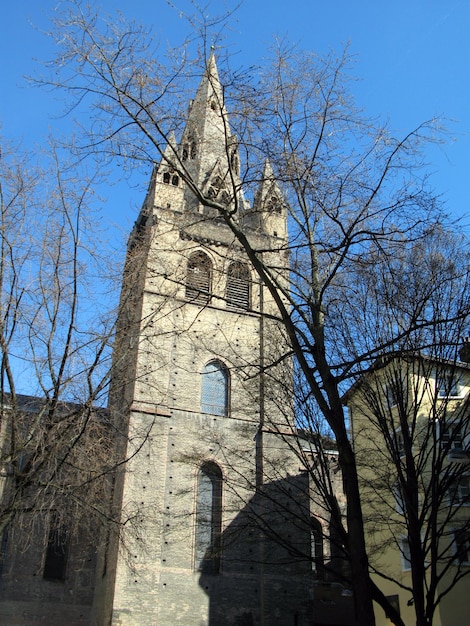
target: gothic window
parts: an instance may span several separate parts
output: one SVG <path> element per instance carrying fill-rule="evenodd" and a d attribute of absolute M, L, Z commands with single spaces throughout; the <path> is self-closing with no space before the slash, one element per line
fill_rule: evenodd
<path fill-rule="evenodd" d="M 208 574 L 218 574 L 220 567 L 221 533 L 222 511 L 222 473 L 218 465 L 212 462 L 208 462 L 203 464 L 199 472 L 197 483 L 195 543 L 195 567 L 198 571 Z"/>
<path fill-rule="evenodd" d="M 230 203 L 230 196 L 227 191 L 223 190 L 221 193 L 220 198 L 220 202 L 225 205 L 228 206 Z"/>
<path fill-rule="evenodd" d="M 227 274 L 226 299 L 227 306 L 231 308 L 249 309 L 250 305 L 250 275 L 248 267 L 244 263 L 238 262 L 234 262 L 229 266 Z"/>
<path fill-rule="evenodd" d="M 163 177 L 163 181 L 164 183 L 169 185 L 170 183 L 174 186 L 178 186 L 179 184 L 179 178 L 177 174 L 171 174 L 171 172 L 164 172 Z"/>
<path fill-rule="evenodd" d="M 64 581 L 65 577 L 68 551 L 68 535 L 67 530 L 58 520 L 56 516 L 52 516 L 50 526 L 48 540 L 44 562 L 43 577 L 49 580 Z"/>
<path fill-rule="evenodd" d="M 182 161 L 193 160 L 197 157 L 197 144 L 193 137 L 190 136 L 187 142 L 184 143 L 182 149 Z"/>
<path fill-rule="evenodd" d="M 226 367 L 218 361 L 211 361 L 205 365 L 202 373 L 201 396 L 201 412 L 215 415 L 226 416 L 228 413 L 229 387 L 229 376 Z"/>
<path fill-rule="evenodd" d="M 277 195 L 275 194 L 271 194 L 273 195 L 268 196 L 265 203 L 266 208 L 269 212 L 274 213 L 278 213 L 278 214 L 282 212 L 282 205 L 281 201 Z"/>
<path fill-rule="evenodd" d="M 221 197 L 221 201 L 226 204 L 228 204 L 230 200 L 229 194 L 224 190 L 225 186 L 223 179 L 219 176 L 215 176 L 210 186 L 207 194 L 210 198 L 214 199 L 218 197 L 220 192 L 222 191 Z"/>
<path fill-rule="evenodd" d="M 208 256 L 204 253 L 200 251 L 192 254 L 189 258 L 186 281 L 186 290 L 185 294 L 187 299 L 199 304 L 207 304 L 210 300 L 212 269 L 212 265 Z"/>
<path fill-rule="evenodd" d="M 238 155 L 236 150 L 231 151 L 230 159 L 230 163 L 232 170 L 238 173 L 239 169 L 239 162 Z"/>
<path fill-rule="evenodd" d="M 311 548 L 312 570 L 316 575 L 317 577 L 321 577 L 323 573 L 324 556 L 323 545 L 323 535 L 321 523 L 316 518 L 311 518 Z"/>

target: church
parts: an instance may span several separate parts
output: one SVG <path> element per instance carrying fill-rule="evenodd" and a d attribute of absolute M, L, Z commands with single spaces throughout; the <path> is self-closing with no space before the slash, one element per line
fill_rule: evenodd
<path fill-rule="evenodd" d="M 180 140 L 171 135 L 160 163 L 154 167 L 147 195 L 129 238 L 114 348 L 108 411 L 114 430 L 116 471 L 106 488 L 111 519 L 121 520 L 87 541 L 72 541 L 66 552 L 52 556 L 50 536 L 44 551 L 39 541 L 32 552 L 18 556 L 19 565 L 6 552 L 0 616 L 5 624 L 152 626 L 305 626 L 340 623 L 337 615 L 321 612 L 313 590 L 321 575 L 323 529 L 312 521 L 310 479 L 289 445 L 293 438 L 292 363 L 285 356 L 286 342 L 276 316 L 276 307 L 233 231 L 214 208 L 206 206 L 187 179 L 204 195 L 236 211 L 238 226 L 281 283 L 288 284 L 287 210 L 268 162 L 251 204 L 242 196 L 237 138 L 231 134 L 215 60 L 212 54 L 190 109 Z M 322 605 L 329 608 L 336 603 L 329 596 Z M 26 559 L 38 561 L 33 567 L 26 567 Z"/>

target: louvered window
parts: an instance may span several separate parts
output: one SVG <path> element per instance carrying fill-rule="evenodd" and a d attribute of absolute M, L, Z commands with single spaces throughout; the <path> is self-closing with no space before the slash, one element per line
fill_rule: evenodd
<path fill-rule="evenodd" d="M 250 305 L 250 276 L 248 267 L 244 264 L 239 262 L 235 262 L 230 265 L 228 269 L 227 276 L 226 298 L 227 306 L 230 308 L 249 309 Z"/>
<path fill-rule="evenodd" d="M 211 282 L 212 268 L 210 260 L 207 255 L 202 252 L 195 252 L 190 258 L 188 262 L 188 266 L 186 282 L 186 298 L 194 302 L 201 304 L 207 304 L 210 300 Z"/>
<path fill-rule="evenodd" d="M 218 574 L 220 566 L 221 531 L 222 509 L 222 474 L 220 468 L 214 463 L 204 463 L 200 470 L 198 477 L 195 540 L 195 569 L 207 574 Z"/>
<path fill-rule="evenodd" d="M 229 379 L 227 370 L 219 361 L 212 361 L 205 365 L 202 374 L 201 397 L 201 412 L 210 414 L 224 416 L 228 414 L 228 395 Z"/>

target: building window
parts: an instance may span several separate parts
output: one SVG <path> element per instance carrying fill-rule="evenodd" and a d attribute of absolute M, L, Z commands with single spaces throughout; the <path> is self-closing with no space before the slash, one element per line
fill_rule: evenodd
<path fill-rule="evenodd" d="M 457 376 L 453 373 L 449 374 L 445 373 L 442 373 L 437 376 L 437 393 L 439 398 L 456 397 L 460 397 L 460 389 L 459 382 Z"/>
<path fill-rule="evenodd" d="M 455 478 L 448 491 L 448 496 L 449 504 L 453 506 L 470 505 L 470 475 L 465 474 Z"/>
<path fill-rule="evenodd" d="M 212 269 L 212 265 L 208 256 L 202 252 L 196 252 L 189 257 L 186 284 L 186 290 L 185 294 L 187 299 L 199 304 L 207 304 L 210 300 Z"/>
<path fill-rule="evenodd" d="M 404 513 L 404 501 L 402 491 L 400 485 L 397 480 L 392 487 L 392 491 L 394 499 L 395 505 L 395 510 L 398 514 L 403 515 Z"/>
<path fill-rule="evenodd" d="M 386 400 L 386 408 L 390 409 L 398 405 L 398 395 L 397 390 L 395 386 L 390 384 L 386 384 L 384 388 L 384 392 Z"/>
<path fill-rule="evenodd" d="M 250 275 L 249 270 L 246 264 L 238 262 L 234 262 L 229 266 L 227 274 L 226 299 L 227 306 L 231 308 L 237 308 L 247 310 L 250 306 Z"/>
<path fill-rule="evenodd" d="M 217 574 L 220 569 L 221 535 L 222 511 L 222 472 L 217 464 L 210 462 L 203 464 L 199 472 L 197 484 L 196 526 L 195 531 L 195 568 L 199 571 L 206 574 Z"/>
<path fill-rule="evenodd" d="M 454 531 L 453 535 L 455 550 L 456 559 L 460 565 L 470 566 L 470 530 L 467 528 L 463 528 Z"/>
<path fill-rule="evenodd" d="M 163 181 L 164 183 L 169 185 L 170 183 L 174 186 L 179 186 L 179 177 L 176 173 L 172 175 L 170 171 L 169 173 L 168 171 L 163 173 Z"/>
<path fill-rule="evenodd" d="M 440 441 L 441 449 L 445 451 L 449 451 L 453 449 L 462 449 L 464 445 L 462 430 L 462 423 L 445 423 L 439 422 L 440 434 Z"/>
<path fill-rule="evenodd" d="M 386 598 L 389 603 L 396 611 L 399 616 L 400 616 L 400 610 L 399 595 L 395 594 L 393 595 L 386 596 Z"/>
<path fill-rule="evenodd" d="M 323 577 L 324 558 L 323 541 L 323 533 L 321 524 L 316 518 L 311 518 L 311 548 L 312 570 L 318 579 Z"/>
<path fill-rule="evenodd" d="M 201 398 L 201 412 L 215 415 L 226 416 L 228 412 L 229 382 L 229 376 L 226 367 L 221 363 L 217 361 L 211 361 L 205 365 L 202 373 Z"/>
<path fill-rule="evenodd" d="M 48 540 L 44 562 L 43 577 L 48 580 L 65 581 L 66 568 L 68 551 L 68 536 L 67 529 L 60 523 L 54 514 L 51 519 Z"/>
<path fill-rule="evenodd" d="M 402 537 L 400 543 L 400 547 L 402 562 L 402 567 L 403 571 L 411 571 L 411 558 L 409 542 L 407 537 Z"/>
<path fill-rule="evenodd" d="M 405 447 L 405 441 L 403 432 L 400 428 L 395 431 L 395 436 L 394 440 L 395 444 L 395 448 L 399 458 L 403 458 L 404 457 L 406 452 Z"/>

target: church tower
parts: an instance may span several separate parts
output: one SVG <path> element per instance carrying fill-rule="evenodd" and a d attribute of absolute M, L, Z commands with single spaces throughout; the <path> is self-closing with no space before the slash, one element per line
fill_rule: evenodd
<path fill-rule="evenodd" d="M 240 161 L 236 137 L 231 134 L 215 60 L 212 54 L 189 112 L 181 139 L 171 136 L 161 161 L 154 169 L 147 195 L 129 240 L 115 348 L 110 406 L 126 461 L 115 481 L 115 505 L 121 509 L 122 530 L 118 538 L 111 533 L 99 576 L 95 605 L 96 623 L 128 626 L 309 625 L 309 596 L 311 563 L 297 559 L 280 542 L 272 542 L 260 523 L 279 495 L 296 488 L 298 462 L 287 459 L 272 424 L 282 424 L 285 419 L 277 403 L 267 394 L 263 366 L 282 345 L 282 333 L 268 314 L 274 311 L 274 305 L 229 226 L 217 214 L 217 210 L 203 205 L 179 173 L 184 170 L 204 195 L 237 210 L 239 227 L 276 270 L 287 277 L 287 213 L 269 163 L 251 206 L 241 194 Z M 279 485 L 266 483 L 265 465 L 268 461 L 271 468 L 279 467 Z M 285 486 L 286 462 L 291 464 L 292 485 Z M 279 537 L 291 531 L 282 516 L 282 529 L 275 530 Z M 308 553 L 310 533 L 298 539 Z M 260 498 L 261 488 L 271 492 L 270 501 Z M 289 411 L 291 399 L 287 396 L 282 410 Z M 290 364 L 284 365 L 289 389 Z"/>

